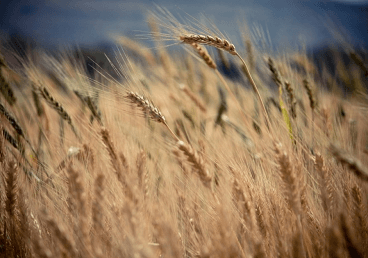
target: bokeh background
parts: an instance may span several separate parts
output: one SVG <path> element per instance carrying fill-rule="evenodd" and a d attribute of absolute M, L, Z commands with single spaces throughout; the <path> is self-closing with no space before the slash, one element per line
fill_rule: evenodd
<path fill-rule="evenodd" d="M 122 0 L 84 0 L 80 1 L 70 0 L 31 0 L 7 1 L 1 0 L 0 5 L 0 29 L 2 36 L 16 35 L 28 38 L 47 48 L 66 45 L 95 46 L 109 45 L 112 41 L 111 34 L 122 34 L 134 37 L 142 31 L 149 32 L 146 20 L 148 11 L 155 9 L 155 4 L 168 8 L 171 12 L 180 14 L 187 13 L 196 17 L 203 13 L 210 19 L 214 21 L 217 27 L 228 34 L 231 39 L 238 40 L 239 34 L 239 24 L 246 21 L 250 28 L 260 27 L 269 32 L 272 43 L 275 47 L 286 45 L 291 46 L 302 43 L 311 49 L 333 43 L 335 39 L 331 29 L 337 29 L 348 37 L 349 42 L 358 46 L 367 46 L 368 38 L 368 0 L 353 1 L 342 0 L 338 1 L 296 0 L 213 0 L 201 1 L 195 0 L 177 1 L 163 0 L 159 1 L 139 0 L 132 1 Z"/>

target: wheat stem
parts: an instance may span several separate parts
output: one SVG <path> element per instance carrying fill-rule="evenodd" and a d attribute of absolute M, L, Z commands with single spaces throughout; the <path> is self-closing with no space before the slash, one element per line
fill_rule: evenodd
<path fill-rule="evenodd" d="M 263 110 L 267 125 L 267 128 L 272 137 L 273 137 L 273 133 L 271 127 L 271 125 L 268 114 L 265 107 L 264 103 L 260 94 L 257 86 L 252 77 L 247 65 L 246 64 L 242 57 L 237 53 L 236 54 L 243 64 L 244 66 L 244 70 L 252 86 L 254 91 L 255 91 L 258 98 L 261 104 Z"/>

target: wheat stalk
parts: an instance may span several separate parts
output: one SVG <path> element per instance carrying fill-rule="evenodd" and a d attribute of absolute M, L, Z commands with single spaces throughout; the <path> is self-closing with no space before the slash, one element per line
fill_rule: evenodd
<path fill-rule="evenodd" d="M 283 117 L 284 120 L 287 126 L 289 132 L 289 136 L 293 141 L 293 133 L 292 126 L 290 120 L 289 115 L 285 107 L 284 108 L 284 103 L 282 99 L 283 86 L 282 83 L 282 78 L 279 72 L 275 66 L 273 61 L 271 57 L 269 57 L 268 60 L 268 64 L 269 68 L 272 73 L 272 78 L 275 83 L 279 89 L 279 102 Z"/>

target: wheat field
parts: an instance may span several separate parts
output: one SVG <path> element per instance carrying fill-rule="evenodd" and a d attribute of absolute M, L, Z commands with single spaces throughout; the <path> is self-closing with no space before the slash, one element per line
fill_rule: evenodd
<path fill-rule="evenodd" d="M 366 56 L 345 44 L 344 53 L 351 59 L 344 63 L 342 53 L 335 50 L 334 73 L 324 66 L 318 66 L 304 50 L 276 54 L 259 47 L 249 34 L 243 34 L 243 44 L 235 45 L 218 31 L 207 29 L 196 21 L 197 27 L 182 24 L 164 10 L 153 15 L 149 20 L 151 32 L 146 34 L 157 44 L 154 49 L 146 47 L 143 42 L 120 36 L 115 37 L 118 46 L 115 57 L 106 57 L 109 71 L 96 64 L 93 75 L 88 74 L 84 60 L 66 51 L 55 56 L 38 49 L 21 58 L 6 47 L 1 48 L 0 147 L 0 257 L 368 257 L 368 238 L 367 195 L 368 115 L 366 90 L 368 77 Z M 225 76 L 221 69 L 236 69 L 237 79 Z M 21 65 L 13 66 L 5 57 L 16 57 Z M 185 49 L 167 47 L 171 41 Z"/>

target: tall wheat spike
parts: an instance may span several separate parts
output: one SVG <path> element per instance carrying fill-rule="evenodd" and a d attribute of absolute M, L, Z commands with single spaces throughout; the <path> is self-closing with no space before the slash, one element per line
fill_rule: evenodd
<path fill-rule="evenodd" d="M 23 130 L 14 117 L 6 110 L 4 106 L 0 103 L 0 113 L 6 117 L 4 118 L 6 118 L 17 133 L 20 136 L 24 138 L 25 136 Z"/>
<path fill-rule="evenodd" d="M 275 151 L 278 161 L 283 180 L 287 186 L 288 190 L 289 201 L 292 209 L 295 213 L 297 217 L 297 223 L 299 231 L 295 237 L 295 244 L 294 248 L 297 250 L 298 256 L 305 257 L 306 252 L 305 251 L 303 235 L 303 230 L 300 217 L 301 213 L 301 209 L 300 194 L 298 182 L 296 174 L 292 167 L 290 159 L 286 151 L 284 151 L 281 143 L 275 143 Z"/>
<path fill-rule="evenodd" d="M 1 53 L 0 54 L 0 91 L 8 103 L 12 106 L 16 101 L 17 100 L 14 94 L 14 92 L 10 86 L 8 81 L 6 79 L 3 74 L 3 70 L 8 70 L 9 68 Z"/>
<path fill-rule="evenodd" d="M 60 103 L 52 96 L 50 94 L 48 90 L 44 87 L 39 87 L 38 89 L 41 95 L 46 101 L 49 105 L 50 107 L 57 111 L 57 112 L 63 120 L 67 121 L 69 125 L 70 125 L 73 132 L 76 136 L 79 140 L 80 139 L 80 135 L 78 134 L 70 116 Z"/>
<path fill-rule="evenodd" d="M 211 183 L 212 178 L 209 173 L 205 166 L 203 159 L 191 146 L 187 144 L 182 141 L 178 141 L 177 144 L 178 148 L 184 153 L 187 158 L 188 162 L 192 164 L 192 165 L 198 173 L 200 177 L 201 180 L 205 186 L 209 187 L 210 181 Z"/>
<path fill-rule="evenodd" d="M 11 161 L 8 162 L 7 174 L 7 178 L 6 195 L 7 199 L 6 200 L 6 210 L 10 218 L 13 219 L 15 218 L 15 210 L 18 192 L 17 187 L 17 166 L 15 162 Z"/>
<path fill-rule="evenodd" d="M 292 166 L 291 160 L 286 151 L 283 150 L 283 147 L 281 143 L 277 143 L 279 144 L 275 144 L 275 152 L 277 156 L 277 160 L 279 165 L 280 173 L 281 171 L 281 176 L 288 189 L 288 198 L 290 205 L 290 206 L 294 211 L 297 215 L 301 213 L 300 201 L 300 197 L 299 186 L 298 186 L 296 174 Z"/>
<path fill-rule="evenodd" d="M 171 129 L 166 122 L 166 119 L 155 105 L 143 96 L 131 91 L 126 94 L 126 98 L 133 104 L 137 106 L 143 111 L 144 115 L 153 120 L 159 123 L 160 123 L 164 124 L 174 138 L 179 141 L 180 140 Z"/>
<path fill-rule="evenodd" d="M 195 43 L 192 43 L 191 45 L 197 52 L 209 67 L 213 69 L 217 69 L 217 66 L 215 62 L 211 57 L 206 50 L 207 49 L 202 48 L 199 44 Z"/>

